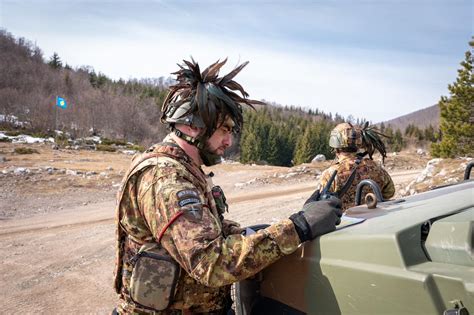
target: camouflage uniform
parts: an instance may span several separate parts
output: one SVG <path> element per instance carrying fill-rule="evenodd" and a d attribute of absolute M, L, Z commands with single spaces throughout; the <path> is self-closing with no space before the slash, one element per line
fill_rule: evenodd
<path fill-rule="evenodd" d="M 341 199 L 343 203 L 343 209 L 345 210 L 355 205 L 354 204 L 356 191 L 356 187 L 359 182 L 365 179 L 372 179 L 379 185 L 384 199 L 389 199 L 394 196 L 395 190 L 394 184 L 389 174 L 380 166 L 374 161 L 365 157 L 357 167 L 355 177 L 351 185 L 345 194 Z M 326 185 L 334 171 L 337 170 L 337 175 L 330 189 L 332 192 L 340 190 L 344 185 L 350 176 L 354 167 L 356 159 L 356 155 L 346 153 L 340 155 L 338 162 L 327 169 L 322 174 L 320 180 L 320 188 L 322 189 Z M 362 197 L 363 199 L 366 193 L 370 191 L 369 187 L 364 187 Z"/>
<path fill-rule="evenodd" d="M 205 174 L 168 136 L 162 144 L 154 146 L 150 151 L 161 154 L 139 163 L 132 173 L 125 177 L 116 212 L 117 216 L 117 232 L 116 289 L 120 293 L 119 313 L 160 314 L 220 313 L 224 308 L 232 283 L 246 278 L 255 274 L 284 255 L 292 253 L 300 245 L 300 240 L 291 220 L 287 219 L 249 236 L 240 235 L 241 228 L 236 223 L 223 219 L 222 210 L 217 207 Z M 156 242 L 161 232 L 174 216 L 180 211 L 184 213 L 166 229 L 160 242 L 162 255 L 169 257 L 179 264 L 180 273 L 174 296 L 169 307 L 162 312 L 153 312 L 142 308 L 131 300 L 129 292 L 130 274 L 132 270 L 131 260 L 143 243 Z M 189 207 L 188 200 L 199 199 L 201 206 Z M 136 166 L 139 157 L 131 165 Z"/>

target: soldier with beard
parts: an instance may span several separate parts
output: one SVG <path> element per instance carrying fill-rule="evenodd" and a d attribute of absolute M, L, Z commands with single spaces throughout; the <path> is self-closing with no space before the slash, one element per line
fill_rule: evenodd
<path fill-rule="evenodd" d="M 168 125 L 170 132 L 162 142 L 153 146 L 140 156 L 135 157 L 123 181 L 116 210 L 117 238 L 115 278 L 115 290 L 120 296 L 120 304 L 114 312 L 144 314 L 225 314 L 230 308 L 230 284 L 255 274 L 284 255 L 292 253 L 303 242 L 334 230 L 341 217 L 340 200 L 336 199 L 321 201 L 308 200 L 301 211 L 252 235 L 244 235 L 243 230 L 237 223 L 224 219 L 223 215 L 227 208 L 223 191 L 217 186 L 213 186 L 209 177 L 201 170 L 201 165 L 211 166 L 219 162 L 227 148 L 231 146 L 234 133 L 239 132 L 243 124 L 242 105 L 264 104 L 250 99 L 240 84 L 232 80 L 248 62 L 242 64 L 223 77 L 218 76 L 220 68 L 225 64 L 226 60 L 212 64 L 201 73 L 199 65 L 193 61 L 184 61 L 177 73 L 177 83 L 171 87 L 162 107 L 162 122 Z"/>

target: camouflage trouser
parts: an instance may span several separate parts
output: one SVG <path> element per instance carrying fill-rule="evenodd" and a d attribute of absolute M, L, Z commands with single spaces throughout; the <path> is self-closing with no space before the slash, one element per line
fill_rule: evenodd
<path fill-rule="evenodd" d="M 189 315 L 193 314 L 206 315 L 231 315 L 235 314 L 231 307 L 231 303 L 227 305 L 229 307 L 226 309 L 219 310 L 215 310 L 208 312 L 197 312 L 190 310 L 183 310 L 169 309 L 161 311 L 155 311 L 147 310 L 135 307 L 133 302 L 128 299 L 122 296 L 118 307 L 113 310 L 112 315 L 121 314 L 146 315 Z M 125 302 L 128 300 L 129 303 Z"/>
<path fill-rule="evenodd" d="M 166 314 L 175 315 L 189 315 L 193 314 L 206 315 L 233 315 L 235 314 L 233 310 L 231 310 L 227 312 L 223 310 L 219 311 L 215 311 L 203 313 L 195 313 L 191 311 L 171 310 L 168 312 L 166 312 Z M 112 315 L 126 314 L 128 313 L 121 312 L 116 309 L 113 309 Z M 149 313 L 143 313 L 135 311 L 136 312 L 130 313 L 127 314 L 135 314 L 139 315 L 144 314 L 154 314 L 153 312 Z M 155 314 L 163 314 L 162 312 L 158 312 Z"/>

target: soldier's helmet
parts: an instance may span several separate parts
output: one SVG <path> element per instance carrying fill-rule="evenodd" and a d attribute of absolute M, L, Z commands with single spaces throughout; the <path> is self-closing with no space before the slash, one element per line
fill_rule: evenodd
<path fill-rule="evenodd" d="M 354 126 L 349 123 L 341 123 L 336 126 L 331 132 L 329 142 L 330 146 L 336 149 L 347 149 L 351 151 L 356 151 L 363 146 L 362 132 L 362 128 L 358 126 Z"/>
<path fill-rule="evenodd" d="M 169 124 L 176 124 L 176 123 L 180 124 L 191 125 L 200 128 L 205 128 L 204 122 L 200 116 L 194 113 L 190 112 L 191 108 L 191 102 L 186 102 L 179 106 L 169 106 L 166 112 L 162 113 L 164 121 Z"/>
<path fill-rule="evenodd" d="M 348 123 L 342 123 L 337 125 L 331 132 L 329 141 L 329 145 L 333 148 L 348 152 L 357 152 L 360 150 L 366 150 L 361 155 L 368 154 L 370 159 L 371 159 L 376 150 L 382 155 L 382 164 L 386 156 L 386 147 L 380 136 L 388 137 L 382 133 L 374 126 L 370 126 L 367 121 L 363 126 L 355 125 Z"/>
<path fill-rule="evenodd" d="M 242 105 L 247 105 L 251 107 L 257 104 L 264 105 L 264 103 L 254 100 L 248 99 L 248 94 L 239 83 L 232 79 L 249 63 L 245 61 L 225 76 L 219 77 L 219 72 L 222 66 L 226 63 L 227 59 L 215 62 L 201 72 L 198 64 L 191 57 L 191 61 L 183 60 L 184 64 L 178 65 L 181 69 L 173 73 L 177 77 L 176 84 L 172 85 L 168 94 L 163 103 L 162 110 L 161 122 L 167 124 L 173 129 L 175 124 L 183 124 L 205 129 L 205 137 L 201 141 L 209 138 L 224 120 L 229 118 L 233 120 L 236 131 L 240 130 L 243 124 Z"/>

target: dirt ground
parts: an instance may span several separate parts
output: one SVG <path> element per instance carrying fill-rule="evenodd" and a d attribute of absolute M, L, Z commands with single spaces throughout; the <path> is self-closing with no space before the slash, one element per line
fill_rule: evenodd
<path fill-rule="evenodd" d="M 0 308 L 4 314 L 21 313 L 80 313 L 109 314 L 116 303 L 116 296 L 112 288 L 112 274 L 114 263 L 114 227 L 113 220 L 116 192 L 122 177 L 129 164 L 131 156 L 120 153 L 101 152 L 81 150 L 53 150 L 49 144 L 26 145 L 22 144 L 0 143 L 0 258 L 0 272 L 2 279 L 0 283 Z M 230 205 L 230 211 L 226 217 L 247 225 L 262 223 L 272 223 L 287 217 L 300 208 L 306 199 L 316 187 L 318 174 L 332 163 L 327 161 L 316 164 L 308 164 L 291 168 L 233 163 L 225 163 L 205 170 L 215 174 L 213 181 L 224 189 Z M 389 157 L 385 165 L 399 190 L 414 179 L 425 166 L 429 158 L 410 154 Z M 34 148 L 39 153 L 20 155 L 12 152 L 18 147 Z"/>

